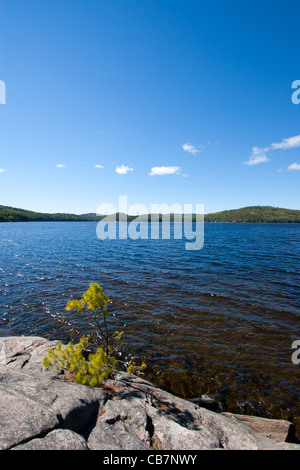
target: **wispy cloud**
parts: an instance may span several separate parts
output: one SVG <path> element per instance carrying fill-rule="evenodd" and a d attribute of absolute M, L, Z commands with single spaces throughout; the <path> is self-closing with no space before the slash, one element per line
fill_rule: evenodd
<path fill-rule="evenodd" d="M 56 168 L 63 168 L 66 166 L 63 164 L 58 164 L 57 163 Z"/>
<path fill-rule="evenodd" d="M 267 155 L 268 150 L 269 152 L 269 148 L 263 148 L 253 147 L 251 156 L 250 157 L 248 161 L 244 162 L 246 165 L 251 166 L 259 164 L 266 162 L 270 160 L 268 156 Z"/>
<path fill-rule="evenodd" d="M 195 155 L 201 151 L 197 147 L 189 143 L 186 143 L 182 145 L 182 147 L 184 151 L 192 154 Z M 202 145 L 201 148 L 203 148 Z"/>
<path fill-rule="evenodd" d="M 3 173 L 7 171 L 6 169 L 0 169 L 0 173 Z"/>
<path fill-rule="evenodd" d="M 159 176 L 164 175 L 178 174 L 181 172 L 181 168 L 177 166 L 162 166 L 158 167 L 153 167 L 150 172 L 149 174 L 150 176 L 159 175 Z"/>
<path fill-rule="evenodd" d="M 291 171 L 300 170 L 300 164 L 296 163 L 294 163 L 288 166 L 288 170 Z"/>
<path fill-rule="evenodd" d="M 276 149 L 274 150 L 281 149 L 288 149 L 300 147 L 300 135 L 298 135 L 296 136 L 284 139 L 283 141 L 279 143 L 275 143 L 271 144 L 272 149 Z"/>
<path fill-rule="evenodd" d="M 126 174 L 130 171 L 134 171 L 134 169 L 124 165 L 123 163 L 121 166 L 117 166 L 117 168 L 115 170 L 116 173 L 121 174 Z"/>
<path fill-rule="evenodd" d="M 103 165 L 98 164 L 94 165 L 94 168 L 100 168 L 101 169 L 105 167 L 101 166 Z"/>
<path fill-rule="evenodd" d="M 251 156 L 248 161 L 243 163 L 250 166 L 255 165 L 269 161 L 270 161 L 269 154 L 271 151 L 278 150 L 285 150 L 292 149 L 300 147 L 300 135 L 292 137 L 283 139 L 282 141 L 277 143 L 273 143 L 268 147 L 263 148 L 253 147 Z"/>

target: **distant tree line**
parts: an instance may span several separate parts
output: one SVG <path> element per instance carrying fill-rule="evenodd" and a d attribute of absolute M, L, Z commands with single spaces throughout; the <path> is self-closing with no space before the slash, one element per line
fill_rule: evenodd
<path fill-rule="evenodd" d="M 234 210 L 228 210 L 216 213 L 205 215 L 205 222 L 231 222 L 254 223 L 300 223 L 300 210 L 294 210 L 271 207 L 272 206 L 252 206 Z"/>
<path fill-rule="evenodd" d="M 296 210 L 277 208 L 269 206 L 252 206 L 239 209 L 223 211 L 204 215 L 205 222 L 240 223 L 300 223 L 300 210 Z M 46 221 L 100 221 L 104 216 L 91 213 L 79 215 L 63 213 L 56 213 L 52 214 L 36 212 L 27 210 L 4 206 L 0 206 L 0 222 L 13 222 Z M 147 221 L 151 221 L 151 214 L 145 214 L 141 220 Z M 171 222 L 178 219 L 178 215 L 170 214 L 169 217 Z M 118 213 L 110 217 L 118 221 L 120 216 Z M 166 215 L 163 216 L 160 214 L 158 220 L 166 220 Z M 129 222 L 135 218 L 135 216 L 126 216 Z M 197 217 L 193 215 L 193 221 Z"/>
<path fill-rule="evenodd" d="M 84 221 L 89 219 L 85 217 L 72 214 L 56 213 L 58 214 L 51 214 L 35 212 L 27 210 L 3 206 L 0 206 L 0 222 L 17 222 L 40 221 Z"/>

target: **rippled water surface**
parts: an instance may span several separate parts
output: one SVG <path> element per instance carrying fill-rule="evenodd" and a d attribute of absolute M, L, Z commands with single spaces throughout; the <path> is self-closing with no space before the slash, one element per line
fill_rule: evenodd
<path fill-rule="evenodd" d="M 0 224 L 0 288 L 1 294 L 0 335 L 16 334 L 37 335 L 68 341 L 90 332 L 90 319 L 83 314 L 65 311 L 64 307 L 68 299 L 81 296 L 91 282 L 98 282 L 111 300 L 111 324 L 113 329 L 124 329 L 124 347 L 133 355 L 144 359 L 148 365 L 146 377 L 161 387 L 185 398 L 196 398 L 205 393 L 220 403 L 220 409 L 235 412 L 290 419 L 296 424 L 299 436 L 300 414 L 300 365 L 293 364 L 291 358 L 293 341 L 300 339 L 300 224 L 205 224 L 205 243 L 201 251 L 185 251 L 185 240 L 99 240 L 96 235 L 96 223 L 4 223 Z"/>

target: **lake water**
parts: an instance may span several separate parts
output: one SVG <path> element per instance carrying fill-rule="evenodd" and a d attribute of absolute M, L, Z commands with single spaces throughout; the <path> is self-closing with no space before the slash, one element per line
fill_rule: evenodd
<path fill-rule="evenodd" d="M 292 364 L 292 342 L 300 338 L 300 224 L 205 224 L 205 246 L 199 251 L 185 251 L 185 240 L 99 240 L 96 235 L 96 222 L 26 223 L 0 223 L 0 290 L 1 294 L 0 335 L 17 334 L 45 336 L 50 339 L 75 340 L 91 331 L 90 318 L 83 314 L 65 311 L 66 302 L 72 297 L 79 298 L 92 281 L 99 283 L 111 300 L 111 313 L 110 324 L 113 330 L 124 330 L 124 349 L 136 358 L 142 358 L 147 364 L 146 377 L 159 386 L 185 398 L 196 398 L 205 393 L 218 402 L 222 410 L 280 418 L 292 419 L 299 432 L 300 418 L 300 365 Z"/>

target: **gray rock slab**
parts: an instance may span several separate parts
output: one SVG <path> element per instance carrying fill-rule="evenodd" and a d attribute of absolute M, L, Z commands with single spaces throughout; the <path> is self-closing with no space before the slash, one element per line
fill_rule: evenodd
<path fill-rule="evenodd" d="M 130 390 L 143 395 L 146 403 L 146 410 L 148 417 L 151 421 L 152 433 L 152 443 L 159 450 L 175 450 L 213 449 L 220 448 L 232 450 L 263 450 L 280 448 L 280 444 L 258 432 L 244 423 L 218 413 L 200 407 L 193 403 L 175 396 L 155 387 L 148 382 L 131 375 L 121 373 L 116 376 L 116 381 L 110 381 L 111 385 L 119 390 L 119 399 L 125 398 Z M 294 447 L 291 443 L 291 448 L 300 450 L 300 446 Z M 289 444 L 284 444 L 284 448 L 288 448 Z"/>
<path fill-rule="evenodd" d="M 224 412 L 223 415 L 228 417 L 234 420 L 245 424 L 256 431 L 265 436 L 278 442 L 285 442 L 289 440 L 295 438 L 295 428 L 293 424 L 287 420 L 271 419 L 254 416 L 249 416 Z"/>
<path fill-rule="evenodd" d="M 85 439 L 80 435 L 70 430 L 64 429 L 58 429 L 48 433 L 45 437 L 41 438 L 37 438 L 30 441 L 24 444 L 19 445 L 11 449 L 13 450 L 89 450 L 86 443 Z"/>
<path fill-rule="evenodd" d="M 93 388 L 66 381 L 59 373 L 43 369 L 42 362 L 48 351 L 56 346 L 59 341 L 51 341 L 38 337 L 13 337 L 0 338 L 0 449 L 33 450 L 43 449 L 56 450 L 191 450 L 214 449 L 245 450 L 300 450 L 300 445 L 281 442 L 287 431 L 286 423 L 279 428 L 278 420 L 256 421 L 247 417 L 217 413 L 175 396 L 156 387 L 149 382 L 132 374 L 120 373 L 112 380 L 108 380 L 105 388 Z"/>
<path fill-rule="evenodd" d="M 71 384 L 47 374 L 35 373 L 31 370 L 29 374 L 24 370 L 18 370 L 0 365 L 0 449 L 6 449 L 48 432 L 58 426 L 78 432 L 83 432 L 96 421 L 98 410 L 106 402 L 107 394 L 103 389 L 95 389 L 72 383 Z"/>
<path fill-rule="evenodd" d="M 120 420 L 118 420 L 110 424 L 101 419 L 97 424 L 90 435 L 87 442 L 88 448 L 91 450 L 150 450 L 150 446 L 147 445 L 137 436 L 136 431 L 131 425 Z"/>

